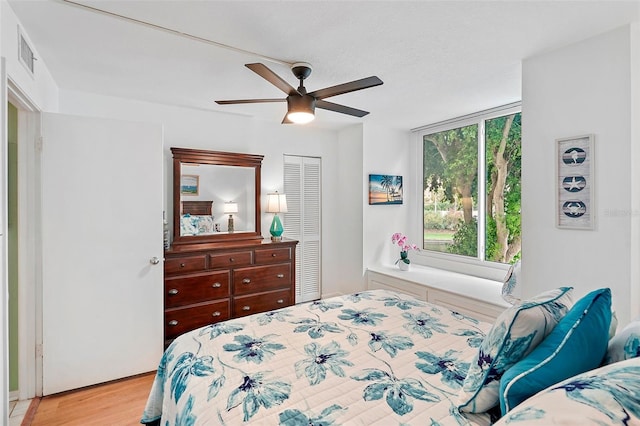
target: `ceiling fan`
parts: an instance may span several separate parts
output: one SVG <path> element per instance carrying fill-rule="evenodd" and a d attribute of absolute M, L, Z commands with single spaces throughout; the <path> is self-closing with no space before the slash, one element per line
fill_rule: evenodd
<path fill-rule="evenodd" d="M 227 100 L 215 101 L 219 105 L 234 104 L 278 102 L 287 102 L 288 110 L 281 124 L 304 124 L 314 120 L 315 107 L 323 109 L 359 117 L 369 114 L 369 112 L 323 100 L 330 97 L 376 86 L 383 84 L 382 80 L 375 76 L 365 78 L 321 89 L 308 93 L 303 84 L 304 79 L 311 75 L 312 68 L 309 63 L 294 63 L 291 67 L 292 72 L 299 81 L 299 87 L 296 89 L 263 64 L 259 63 L 246 64 L 245 66 L 265 79 L 287 94 L 287 98 L 266 99 Z"/>

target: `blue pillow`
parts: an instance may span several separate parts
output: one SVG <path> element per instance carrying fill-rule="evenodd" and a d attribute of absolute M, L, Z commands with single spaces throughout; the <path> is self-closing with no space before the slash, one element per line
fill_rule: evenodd
<path fill-rule="evenodd" d="M 611 289 L 605 288 L 593 291 L 579 300 L 541 343 L 529 354 L 504 373 L 500 383 L 500 406 L 503 415 L 531 396 L 544 389 L 565 379 L 592 369 L 599 367 L 607 351 L 609 328 L 611 320 Z"/>

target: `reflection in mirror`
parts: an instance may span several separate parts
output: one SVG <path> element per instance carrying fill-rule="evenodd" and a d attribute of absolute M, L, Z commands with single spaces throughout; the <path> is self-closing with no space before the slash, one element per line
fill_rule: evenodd
<path fill-rule="evenodd" d="M 173 155 L 174 233 L 173 245 L 222 242 L 236 240 L 262 240 L 260 221 L 260 173 L 263 155 L 232 153 L 172 147 L 171 150 Z"/>
<path fill-rule="evenodd" d="M 225 214 L 225 203 L 234 202 L 237 206 L 237 213 L 233 213 L 234 232 L 244 232 L 256 230 L 254 217 L 255 205 L 254 168 L 218 165 L 181 163 L 182 180 L 180 200 L 181 200 L 181 235 L 200 235 L 219 232 L 224 233 L 228 232 L 229 214 Z M 211 202 L 210 213 L 202 212 L 199 216 L 189 206 L 190 201 L 204 201 Z M 184 186 L 185 176 L 198 178 L 189 180 L 198 182 L 196 191 Z"/>

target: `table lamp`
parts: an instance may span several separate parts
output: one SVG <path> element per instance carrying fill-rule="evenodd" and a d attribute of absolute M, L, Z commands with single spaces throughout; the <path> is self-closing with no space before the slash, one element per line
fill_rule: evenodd
<path fill-rule="evenodd" d="M 274 217 L 270 228 L 271 240 L 274 241 L 281 241 L 282 239 L 283 227 L 278 215 L 278 213 L 286 213 L 287 211 L 286 194 L 280 194 L 277 192 L 267 194 L 267 204 L 266 213 L 274 213 Z"/>
<path fill-rule="evenodd" d="M 229 214 L 228 223 L 228 232 L 233 234 L 234 230 L 234 222 L 232 214 L 238 212 L 238 207 L 237 203 L 230 201 L 232 202 L 226 202 L 224 205 L 224 211 L 222 211 L 226 214 Z"/>

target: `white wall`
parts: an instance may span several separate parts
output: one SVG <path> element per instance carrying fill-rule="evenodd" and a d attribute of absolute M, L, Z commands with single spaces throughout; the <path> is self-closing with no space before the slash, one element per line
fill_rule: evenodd
<path fill-rule="evenodd" d="M 631 130 L 631 163 L 632 163 L 630 180 L 636 184 L 640 182 L 640 167 L 633 166 L 640 163 L 640 76 L 640 41 L 640 23 L 637 22 L 631 25 L 631 44 L 630 48 L 631 54 Z M 640 313 L 640 269 L 640 244 L 632 244 L 630 252 L 631 260 L 630 295 L 630 305 L 631 319 Z M 632 216 L 630 237 L 632 241 L 640 241 L 640 195 L 638 195 L 640 189 L 636 186 L 633 191 L 633 195 L 631 198 Z"/>
<path fill-rule="evenodd" d="M 405 131 L 394 130 L 378 126 L 364 125 L 363 173 L 361 182 L 363 206 L 362 216 L 363 224 L 363 260 L 365 267 L 374 264 L 392 264 L 399 256 L 399 251 L 391 243 L 391 235 L 397 231 L 410 236 L 419 224 L 415 223 L 415 212 L 422 203 L 422 199 L 416 199 L 416 194 L 420 195 L 420 191 L 415 188 L 421 184 L 415 164 L 416 159 L 409 130 Z M 404 200 L 402 205 L 369 205 L 368 200 L 368 174 L 403 175 L 403 188 Z M 419 241 L 414 243 L 421 245 Z"/>
<path fill-rule="evenodd" d="M 335 191 L 331 192 L 324 191 L 323 201 L 329 198 L 334 198 L 337 206 L 332 210 L 323 210 L 323 217 L 330 216 L 334 218 L 334 227 L 333 231 L 336 235 L 335 245 L 328 247 L 323 241 L 323 259 L 336 267 L 340 271 L 330 283 L 323 276 L 323 297 L 345 294 L 344 289 L 350 288 L 351 292 L 364 290 L 364 276 L 362 260 L 362 212 L 361 181 L 363 166 L 363 124 L 357 124 L 338 132 L 338 169 L 329 170 L 323 165 L 323 173 L 331 173 L 335 175 L 336 185 Z"/>
<path fill-rule="evenodd" d="M 7 62 L 7 72 L 9 80 L 21 89 L 32 104 L 36 105 L 42 110 L 53 112 L 57 111 L 58 88 L 46 65 L 38 53 L 37 48 L 29 39 L 28 35 L 23 30 L 23 35 L 32 48 L 37 59 L 34 66 L 34 77 L 29 73 L 19 60 L 18 51 L 18 29 L 19 21 L 6 1 L 2 0 L 0 4 L 1 14 L 0 26 L 2 34 L 1 45 L 1 55 L 5 57 Z"/>
<path fill-rule="evenodd" d="M 36 202 L 33 182 L 25 182 L 29 166 L 25 166 L 34 148 L 26 148 L 26 139 L 23 131 L 26 127 L 25 122 L 24 107 L 53 111 L 57 111 L 58 88 L 45 63 L 41 58 L 36 47 L 30 40 L 27 34 L 22 33 L 30 44 L 36 58 L 34 76 L 19 62 L 18 51 L 18 20 L 11 8 L 5 0 L 0 0 L 0 56 L 5 60 L 8 88 L 3 86 L 0 101 L 5 107 L 9 97 L 19 109 L 19 124 L 22 135 L 18 135 L 19 151 L 19 179 L 23 182 L 19 184 L 19 208 L 21 237 L 19 242 L 20 246 L 20 253 L 35 253 L 39 235 L 35 215 L 25 213 Z M 20 266 L 21 283 L 28 282 L 32 287 L 21 286 L 19 290 L 19 345 L 20 357 L 19 374 L 20 398 L 33 397 L 36 391 L 36 379 L 33 371 L 38 369 L 34 356 L 36 340 L 39 329 L 32 307 L 36 304 L 35 285 L 32 280 L 38 273 L 39 264 L 30 264 L 27 270 L 25 263 L 21 261 Z M 0 397 L 1 402 L 0 419 L 6 419 L 7 388 L 3 379 Z M 2 291 L 0 311 L 7 313 L 7 293 Z M 0 361 L 4 372 L 8 363 L 7 359 L 0 355 Z M 7 343 L 8 336 L 3 332 L 1 337 L 3 348 Z M 0 157 L 4 158 L 7 150 L 3 147 Z M 34 231 L 27 235 L 21 231 L 26 229 Z M 2 262 L 6 262 L 6 253 L 2 252 Z M 1 273 L 6 280 L 5 271 Z M 8 376 L 2 375 L 8 382 Z M 4 177 L 7 170 L 2 170 Z M 6 203 L 1 203 L 4 209 Z M 28 256 L 22 256 L 23 261 Z"/>
<path fill-rule="evenodd" d="M 185 108 L 70 91 L 60 91 L 60 111 L 69 114 L 85 115 L 135 121 L 156 122 L 164 125 L 165 155 L 165 204 L 168 217 L 172 214 L 171 202 L 172 170 L 170 147 L 175 146 L 180 147 L 259 154 L 265 155 L 262 165 L 262 195 L 276 190 L 283 191 L 283 154 L 322 157 L 323 254 L 322 259 L 323 294 L 348 293 L 362 286 L 361 265 L 342 261 L 342 256 L 336 255 L 336 247 L 359 255 L 361 248 L 361 233 L 340 233 L 342 207 L 344 198 L 335 195 L 361 190 L 359 182 L 348 178 L 343 181 L 343 169 L 362 162 L 358 146 L 361 142 L 360 135 L 347 132 L 340 135 L 335 131 L 266 122 L 232 114 Z M 262 236 L 269 236 L 270 216 L 262 215 Z M 360 219 L 360 215 L 353 217 L 351 208 L 347 212 L 349 227 Z M 265 197 L 262 208 L 264 212 L 266 201 Z M 286 221 L 284 225 L 286 237 Z"/>
<path fill-rule="evenodd" d="M 577 298 L 595 288 L 610 287 L 620 323 L 625 324 L 632 314 L 638 314 L 637 300 L 630 304 L 632 289 L 639 285 L 631 280 L 631 272 L 637 262 L 638 237 L 631 238 L 632 222 L 635 227 L 640 219 L 640 211 L 631 210 L 639 195 L 640 182 L 631 179 L 632 164 L 637 169 L 638 150 L 631 147 L 639 144 L 637 129 L 632 140 L 632 124 L 639 119 L 631 116 L 632 85 L 637 92 L 639 73 L 631 74 L 631 46 L 632 34 L 629 27 L 625 27 L 548 53 L 527 59 L 523 63 L 523 150 L 522 154 L 523 296 L 530 296 L 546 289 L 562 285 L 574 285 Z M 555 139 L 585 134 L 595 134 L 595 191 L 596 229 L 591 231 L 563 230 L 555 228 Z M 637 30 L 634 35 L 637 48 Z M 637 256 L 631 257 L 632 250 Z"/>

